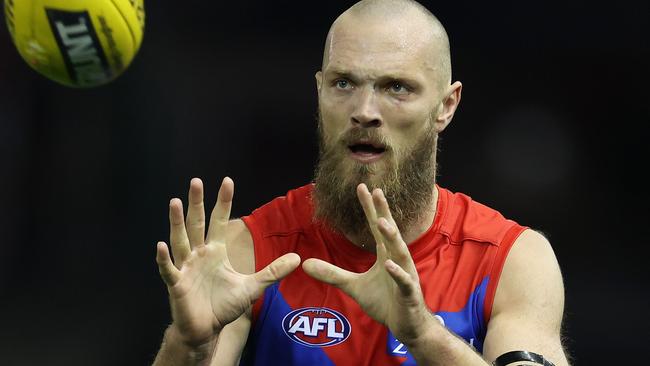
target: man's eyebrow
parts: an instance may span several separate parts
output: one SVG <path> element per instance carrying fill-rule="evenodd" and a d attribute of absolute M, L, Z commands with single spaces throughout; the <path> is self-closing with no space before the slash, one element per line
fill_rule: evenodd
<path fill-rule="evenodd" d="M 358 79 L 358 76 L 355 75 L 351 72 L 341 69 L 329 69 L 325 71 L 325 74 L 333 76 L 338 77 L 354 80 Z"/>
<path fill-rule="evenodd" d="M 377 78 L 378 82 L 382 83 L 395 81 L 402 82 L 408 84 L 412 86 L 417 86 L 421 84 L 421 82 L 416 79 L 416 78 L 404 75 L 396 74 L 387 74 L 381 76 Z"/>
<path fill-rule="evenodd" d="M 396 81 L 410 86 L 417 89 L 422 86 L 422 82 L 417 79 L 418 78 L 397 73 L 388 73 L 377 77 L 376 81 L 380 84 L 384 84 Z M 353 73 L 352 72 L 340 69 L 330 69 L 325 71 L 325 76 L 328 80 L 337 79 L 346 79 L 356 83 L 360 82 L 362 77 Z"/>
<path fill-rule="evenodd" d="M 417 85 L 422 84 L 417 78 L 397 73 L 388 73 L 377 77 L 378 82 L 397 81 L 401 81 L 410 84 Z M 328 77 L 332 77 L 349 79 L 355 81 L 360 79 L 361 77 L 351 72 L 346 70 L 333 68 L 325 71 L 325 73 Z"/>

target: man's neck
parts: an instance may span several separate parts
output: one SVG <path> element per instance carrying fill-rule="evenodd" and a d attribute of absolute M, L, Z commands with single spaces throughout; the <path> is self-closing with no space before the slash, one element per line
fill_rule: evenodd
<path fill-rule="evenodd" d="M 433 223 L 436 213 L 439 193 L 436 185 L 434 185 L 431 202 L 425 211 L 425 212 L 418 221 L 404 228 L 400 232 L 402 238 L 407 245 L 411 244 L 413 242 L 429 229 Z M 346 233 L 345 236 L 350 242 L 363 249 L 368 251 L 375 252 L 374 240 L 365 240 L 362 238 L 358 238 Z"/>

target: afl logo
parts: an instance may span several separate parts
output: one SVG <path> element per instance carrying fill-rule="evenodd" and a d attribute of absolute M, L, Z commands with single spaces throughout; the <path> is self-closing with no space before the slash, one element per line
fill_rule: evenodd
<path fill-rule="evenodd" d="M 344 342 L 349 336 L 351 332 L 351 327 L 349 321 L 339 312 L 327 308 L 309 307 L 295 310 L 287 314 L 282 321 L 283 330 L 289 338 L 298 343 L 308 347 L 325 347 L 335 345 Z"/>

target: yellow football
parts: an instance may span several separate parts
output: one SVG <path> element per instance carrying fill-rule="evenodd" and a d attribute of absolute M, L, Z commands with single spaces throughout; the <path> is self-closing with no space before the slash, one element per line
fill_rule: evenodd
<path fill-rule="evenodd" d="M 144 0 L 5 0 L 4 8 L 6 22 L 15 46 L 22 57 L 33 69 L 52 80 L 71 87 L 92 87 L 108 83 L 123 73 L 133 60 L 142 42 L 145 22 Z"/>

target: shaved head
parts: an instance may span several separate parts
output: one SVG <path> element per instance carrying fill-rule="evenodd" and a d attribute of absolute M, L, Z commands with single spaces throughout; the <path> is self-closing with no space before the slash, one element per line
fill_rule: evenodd
<path fill-rule="evenodd" d="M 360 36 L 359 32 L 354 32 L 361 30 L 369 33 L 379 27 L 386 32 L 386 41 L 395 43 L 395 47 L 418 47 L 423 49 L 428 68 L 434 73 L 443 87 L 451 84 L 451 72 L 450 49 L 447 33 L 438 19 L 427 9 L 416 1 L 410 0 L 364 0 L 358 2 L 347 10 L 336 19 L 329 30 L 324 48 L 322 70 L 325 70 L 329 63 L 331 54 L 335 51 L 338 41 L 353 36 Z"/>
<path fill-rule="evenodd" d="M 348 9 L 335 20 L 328 33 L 324 51 L 322 69 L 315 74 L 319 99 L 318 127 L 320 147 L 319 161 L 315 173 L 313 194 L 316 218 L 328 224 L 358 245 L 375 241 L 356 193 L 358 183 L 365 183 L 370 189 L 381 188 L 391 209 L 392 216 L 405 240 L 413 240 L 431 225 L 435 211 L 435 188 L 437 143 L 438 133 L 445 129 L 451 119 L 460 99 L 461 82 L 451 83 L 449 43 L 445 29 L 432 13 L 414 0 L 363 0 Z"/>

